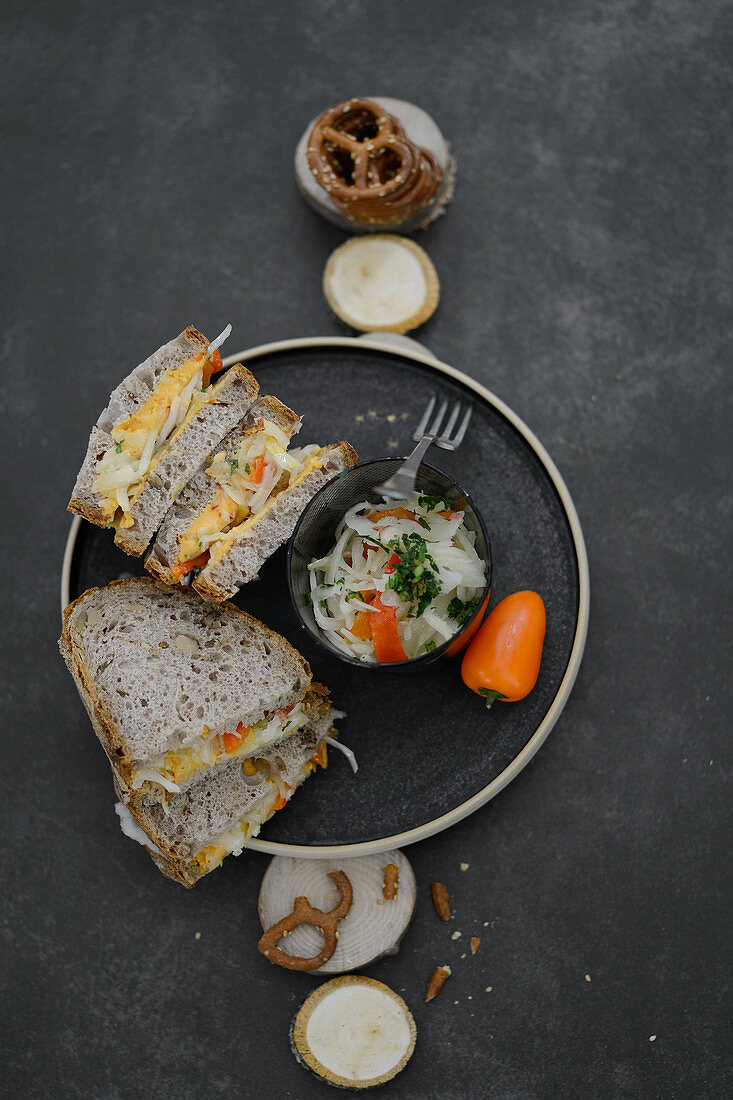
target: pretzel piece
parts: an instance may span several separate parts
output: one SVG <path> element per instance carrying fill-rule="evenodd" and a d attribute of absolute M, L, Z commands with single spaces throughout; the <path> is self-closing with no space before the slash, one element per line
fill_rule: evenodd
<path fill-rule="evenodd" d="M 306 154 L 309 166 L 316 180 L 329 194 L 339 210 L 354 221 L 377 225 L 390 225 L 408 218 L 421 210 L 435 197 L 442 181 L 442 168 L 434 155 L 409 140 L 400 122 L 377 104 L 367 99 L 353 99 L 330 109 L 318 118 L 309 136 Z"/>
<path fill-rule="evenodd" d="M 266 930 L 258 943 L 258 950 L 272 962 L 290 970 L 305 971 L 317 969 L 331 958 L 335 950 L 338 938 L 337 925 L 349 911 L 353 898 L 353 891 L 349 878 L 342 870 L 327 873 L 339 889 L 340 897 L 339 902 L 332 910 L 325 912 L 310 905 L 306 896 L 295 897 L 293 911 Z M 279 940 L 302 924 L 309 924 L 319 929 L 324 937 L 324 943 L 319 953 L 311 958 L 291 955 L 277 946 Z"/>

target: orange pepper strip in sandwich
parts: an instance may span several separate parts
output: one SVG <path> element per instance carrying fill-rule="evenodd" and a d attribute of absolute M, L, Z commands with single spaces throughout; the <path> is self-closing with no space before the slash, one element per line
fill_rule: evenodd
<path fill-rule="evenodd" d="M 408 659 L 403 647 L 397 628 L 396 611 L 394 607 L 382 604 L 380 595 L 376 594 L 371 606 L 377 608 L 377 612 L 370 612 L 372 637 L 378 663 L 392 663 Z"/>
<path fill-rule="evenodd" d="M 323 768 L 327 768 L 328 764 L 328 747 L 324 739 L 322 740 L 319 745 L 316 751 L 310 759 L 310 761 L 315 763 Z"/>
<path fill-rule="evenodd" d="M 227 732 L 222 735 L 224 751 L 228 754 L 233 754 L 241 746 L 242 738 L 237 733 Z"/>
<path fill-rule="evenodd" d="M 222 356 L 218 348 L 204 365 L 202 372 L 202 388 L 206 389 L 210 383 L 212 375 L 220 372 L 223 368 Z"/>
<path fill-rule="evenodd" d="M 201 569 L 208 563 L 209 557 L 209 552 L 205 551 L 196 557 L 184 562 L 174 564 L 171 570 L 171 574 L 176 581 L 181 581 L 189 573 L 196 569 Z"/>
<path fill-rule="evenodd" d="M 252 472 L 251 479 L 254 484 L 259 484 L 262 480 L 265 464 L 264 456 L 260 455 L 255 458 L 252 463 Z"/>

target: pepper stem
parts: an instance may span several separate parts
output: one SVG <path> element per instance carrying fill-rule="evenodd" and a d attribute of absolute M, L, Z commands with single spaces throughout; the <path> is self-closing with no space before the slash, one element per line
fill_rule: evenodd
<path fill-rule="evenodd" d="M 506 696 L 497 690 L 481 688 L 483 689 L 479 689 L 478 693 L 485 698 L 486 704 L 486 708 L 489 710 L 496 699 L 506 699 Z"/>

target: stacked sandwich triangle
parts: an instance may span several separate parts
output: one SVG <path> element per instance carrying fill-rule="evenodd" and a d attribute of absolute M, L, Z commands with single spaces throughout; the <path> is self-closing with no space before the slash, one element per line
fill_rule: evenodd
<path fill-rule="evenodd" d="M 60 647 L 112 767 L 123 829 L 143 842 L 163 873 L 190 886 L 230 854 L 239 852 L 318 764 L 326 765 L 326 738 L 332 718 L 327 689 L 313 682 L 308 664 L 285 639 L 225 601 L 258 573 L 260 566 L 289 537 L 306 503 L 329 479 L 359 459 L 348 443 L 288 448 L 301 417 L 273 397 L 260 397 L 258 382 L 244 365 L 235 362 L 225 374 L 219 348 L 232 326 L 211 343 L 191 325 L 138 366 L 116 387 L 92 432 L 68 508 L 98 526 L 115 529 L 115 543 L 130 555 L 146 555 L 145 566 L 158 580 L 135 578 L 87 591 L 66 609 Z"/>
<path fill-rule="evenodd" d="M 306 503 L 335 474 L 359 460 L 348 442 L 288 449 L 292 437 L 301 427 L 301 417 L 272 396 L 259 397 L 258 381 L 242 363 L 236 363 L 214 383 L 211 378 L 224 370 L 218 346 L 230 328 L 211 343 L 191 325 L 138 366 L 116 387 L 93 429 L 68 509 L 100 527 L 115 527 L 115 543 L 129 555 L 142 556 L 155 539 L 144 564 L 156 578 L 175 584 L 192 575 L 194 587 L 209 599 L 219 601 L 232 597 L 240 586 L 256 576 L 262 563 L 289 538 Z"/>
<path fill-rule="evenodd" d="M 188 589 L 175 589 L 148 578 L 132 578 L 89 590 L 66 608 L 60 648 L 111 765 L 124 830 L 142 841 L 163 873 L 189 886 L 219 865 L 228 853 L 239 854 L 273 813 L 284 806 L 300 783 L 320 764 L 326 766 L 326 735 L 334 733 L 327 689 L 313 682 L 309 665 L 286 640 L 230 603 L 210 604 Z"/>

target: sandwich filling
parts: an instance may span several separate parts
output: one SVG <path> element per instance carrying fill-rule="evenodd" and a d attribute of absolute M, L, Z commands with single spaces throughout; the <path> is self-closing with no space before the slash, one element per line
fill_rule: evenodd
<path fill-rule="evenodd" d="M 166 373 L 143 405 L 114 427 L 110 433 L 114 443 L 97 464 L 98 473 L 93 486 L 103 499 L 102 507 L 109 523 L 122 528 L 132 527 L 134 522 L 130 510 L 161 456 L 203 405 L 212 398 L 211 375 L 222 368 L 221 354 L 217 350 L 212 354 L 202 352 Z"/>
<path fill-rule="evenodd" d="M 259 514 L 308 469 L 316 467 L 319 448 L 315 445 L 288 450 L 290 439 L 288 434 L 271 420 L 261 419 L 254 430 L 244 435 L 235 453 L 218 452 L 205 470 L 215 483 L 215 493 L 209 503 L 194 519 L 179 541 L 178 559 L 171 570 L 175 579 L 180 580 L 195 569 L 203 569 L 210 560 L 217 560 L 247 522 Z"/>
<path fill-rule="evenodd" d="M 183 784 L 206 769 L 225 760 L 249 757 L 282 737 L 289 736 L 305 725 L 309 717 L 310 702 L 307 691 L 305 697 L 294 704 L 271 712 L 255 723 L 246 727 L 240 722 L 235 731 L 212 735 L 205 725 L 202 733 L 194 742 L 179 750 L 167 752 L 134 769 L 131 784 L 132 789 L 138 790 L 145 784 L 155 785 L 161 803 L 166 804 L 173 795 L 180 792 Z"/>
<path fill-rule="evenodd" d="M 284 807 L 296 788 L 315 770 L 317 764 L 327 768 L 327 752 L 324 742 L 321 742 L 316 752 L 298 773 L 292 785 L 286 781 L 273 769 L 267 769 L 271 772 L 267 780 L 271 789 L 248 813 L 216 836 L 205 846 L 193 855 L 192 861 L 202 876 L 218 867 L 228 854 L 240 855 L 245 846 L 257 836 L 263 824 L 276 812 Z"/>

